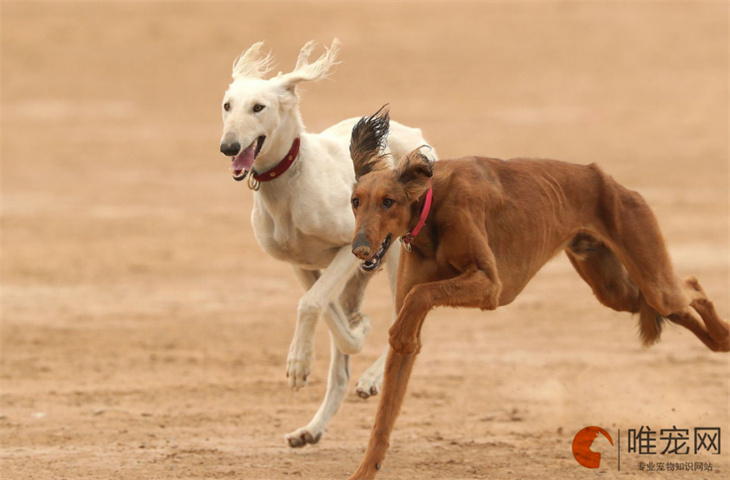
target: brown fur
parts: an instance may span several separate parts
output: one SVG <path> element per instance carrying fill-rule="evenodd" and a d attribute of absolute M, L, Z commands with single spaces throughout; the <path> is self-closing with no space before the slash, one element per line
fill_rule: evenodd
<path fill-rule="evenodd" d="M 350 153 L 352 160 L 360 166 L 356 173 L 356 180 L 359 180 L 360 176 L 379 170 L 387 168 L 387 164 L 383 160 L 382 156 L 375 154 L 384 150 L 389 130 L 389 114 L 387 105 L 383 105 L 376 113 L 369 117 L 362 119 L 353 129 L 351 137 L 350 149 Z"/>
<path fill-rule="evenodd" d="M 681 283 L 675 276 L 657 220 L 640 194 L 624 188 L 594 164 L 585 166 L 550 160 L 516 159 L 508 161 L 476 157 L 430 163 L 417 152 L 412 152 L 397 170 L 370 167 L 369 173 L 360 173 L 352 197 L 358 199 L 355 233 L 367 237 L 368 248 L 360 247 L 355 254 L 366 261 L 389 234 L 395 239 L 409 232 L 418 220 L 430 181 L 433 186 L 433 205 L 423 231 L 412 242 L 412 252 L 402 252 L 398 272 L 396 307 L 399 316 L 389 332 L 390 353 L 387 361 L 382 395 L 365 457 L 352 479 L 373 479 L 388 450 L 390 434 L 402 404 L 410 373 L 421 346 L 420 330 L 427 313 L 436 306 L 469 307 L 492 310 L 512 302 L 541 267 L 558 252 L 565 251 L 581 277 L 589 284 L 599 301 L 611 309 L 639 314 L 640 335 L 645 346 L 658 341 L 664 319 L 685 326 L 713 351 L 730 351 L 730 326 L 718 316 L 696 279 L 691 277 Z M 355 159 L 356 171 L 374 157 Z M 382 201 L 387 198 L 394 202 L 388 209 Z"/>

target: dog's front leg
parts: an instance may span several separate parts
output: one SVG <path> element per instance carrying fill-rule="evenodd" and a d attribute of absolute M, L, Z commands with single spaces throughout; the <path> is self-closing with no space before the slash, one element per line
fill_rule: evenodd
<path fill-rule="evenodd" d="M 402 355 L 390 349 L 388 353 L 385 370 L 382 395 L 379 403 L 375 421 L 364 457 L 356 472 L 350 476 L 350 480 L 372 480 L 381 467 L 386 455 L 389 445 L 389 439 L 393 429 L 396 418 L 399 414 L 412 370 L 417 355 Z"/>
<path fill-rule="evenodd" d="M 378 394 L 382 389 L 384 370 L 390 346 L 386 345 L 386 348 L 379 358 L 364 372 L 358 380 L 355 391 L 358 396 L 365 399 Z M 389 283 L 393 305 L 392 314 L 392 323 L 396 322 L 397 316 L 396 306 L 397 276 L 400 252 L 401 248 L 390 248 L 386 254 L 386 260 L 385 267 Z"/>
<path fill-rule="evenodd" d="M 314 279 L 309 289 L 300 300 L 297 314 L 297 324 L 287 360 L 287 373 L 290 388 L 297 390 L 305 386 L 310 373 L 313 356 L 314 332 L 318 319 L 327 308 L 325 319 L 339 351 L 345 354 L 353 354 L 361 350 L 370 328 L 369 320 L 362 315 L 358 324 L 352 325 L 342 309 L 334 299 L 338 298 L 348 280 L 356 271 L 359 262 L 351 254 L 350 247 L 346 246 L 340 249 L 328 267 L 317 277 L 315 273 L 295 268 L 298 277 L 306 289 L 309 282 Z"/>
<path fill-rule="evenodd" d="M 496 272 L 489 274 L 481 270 L 472 269 L 455 278 L 416 285 L 410 291 L 405 299 L 396 321 L 389 331 L 389 342 L 391 347 L 401 354 L 410 354 L 418 351 L 420 347 L 419 334 L 427 312 L 436 306 L 465 307 L 492 309 L 497 308 L 501 291 L 501 284 L 496 276 Z"/>
<path fill-rule="evenodd" d="M 350 375 L 349 356 L 339 351 L 331 331 L 330 338 L 331 358 L 325 397 L 321 405 L 309 423 L 305 426 L 285 435 L 288 445 L 295 448 L 317 443 L 321 438 L 330 419 L 340 408 L 345 396 Z"/>
<path fill-rule="evenodd" d="M 496 268 L 489 266 L 488 272 L 472 268 L 456 278 L 411 286 L 398 285 L 399 295 L 396 305 L 401 305 L 397 320 L 390 330 L 390 343 L 391 347 L 386 364 L 382 396 L 379 403 L 376 418 L 365 455 L 357 471 L 351 476 L 349 480 L 372 480 L 381 466 L 389 446 L 389 440 L 397 417 L 401 408 L 415 359 L 420 350 L 420 334 L 423 321 L 429 310 L 436 306 L 458 306 L 488 308 L 497 308 L 501 285 L 497 276 Z M 409 292 L 403 297 L 405 291 Z"/>

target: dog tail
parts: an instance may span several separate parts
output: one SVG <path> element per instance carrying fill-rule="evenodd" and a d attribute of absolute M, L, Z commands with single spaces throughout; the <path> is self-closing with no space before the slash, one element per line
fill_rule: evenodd
<path fill-rule="evenodd" d="M 647 303 L 642 296 L 640 303 L 639 316 L 639 333 L 642 344 L 645 348 L 659 342 L 664 322 L 666 319 L 650 306 Z"/>

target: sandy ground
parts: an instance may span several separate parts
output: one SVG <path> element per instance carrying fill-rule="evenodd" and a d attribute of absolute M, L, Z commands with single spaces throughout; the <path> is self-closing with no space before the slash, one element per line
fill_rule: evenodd
<path fill-rule="evenodd" d="M 253 193 L 228 175 L 228 162 L 218 151 L 221 99 L 234 57 L 254 41 L 265 39 L 284 70 L 292 67 L 303 42 L 343 40 L 342 61 L 330 80 L 303 89 L 302 113 L 309 130 L 317 131 L 341 119 L 369 113 L 389 101 L 394 119 L 422 128 L 443 158 L 477 153 L 496 157 L 545 156 L 581 163 L 598 162 L 619 181 L 643 193 L 654 208 L 665 233 L 679 275 L 697 274 L 723 317 L 730 318 L 728 230 L 728 8 L 726 3 L 403 3 L 109 3 L 2 3 L 2 388 L 0 475 L 4 479 L 242 479 L 343 478 L 356 468 L 365 446 L 378 399 L 362 400 L 351 393 L 320 444 L 295 451 L 284 445 L 283 434 L 307 423 L 323 395 L 329 348 L 323 325 L 317 330 L 317 358 L 310 386 L 296 394 L 288 390 L 284 373 L 300 289 L 287 265 L 265 256 L 255 243 L 249 221 Z M 659 346 L 641 349 L 632 317 L 602 308 L 562 256 L 548 265 L 513 305 L 492 313 L 440 309 L 429 316 L 424 333 L 425 342 L 381 479 L 728 478 L 730 467 L 730 357 L 709 352 L 694 336 L 678 327 L 667 328 Z M 639 455 L 627 453 L 626 430 L 644 425 L 653 428 L 722 427 L 722 454 Z M 363 352 L 351 361 L 356 379 L 386 345 L 389 299 L 383 274 L 371 283 L 364 309 L 373 319 L 373 332 Z M 600 470 L 586 470 L 574 461 L 570 448 L 574 433 L 593 424 L 622 437 L 620 473 L 617 449 L 601 439 L 593 446 L 605 455 Z M 638 462 L 713 462 L 713 472 L 642 472 Z"/>

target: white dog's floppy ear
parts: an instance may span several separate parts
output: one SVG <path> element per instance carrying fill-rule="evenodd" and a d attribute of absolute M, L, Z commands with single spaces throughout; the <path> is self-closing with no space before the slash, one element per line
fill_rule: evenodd
<path fill-rule="evenodd" d="M 264 55 L 262 51 L 263 42 L 257 42 L 244 52 L 234 61 L 232 69 L 232 76 L 234 80 L 241 78 L 248 78 L 261 79 L 272 68 L 273 58 L 270 53 Z"/>
<path fill-rule="evenodd" d="M 302 81 L 311 81 L 320 79 L 326 77 L 329 70 L 332 66 L 337 64 L 336 59 L 340 46 L 340 42 L 336 37 L 329 48 L 325 48 L 325 53 L 312 63 L 308 62 L 309 57 L 315 46 L 313 41 L 307 42 L 302 48 L 298 57 L 295 68 L 292 72 L 278 76 L 277 79 L 283 87 L 293 93 L 297 84 Z"/>

